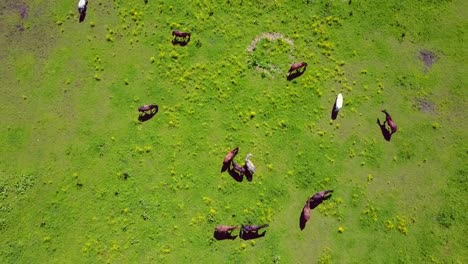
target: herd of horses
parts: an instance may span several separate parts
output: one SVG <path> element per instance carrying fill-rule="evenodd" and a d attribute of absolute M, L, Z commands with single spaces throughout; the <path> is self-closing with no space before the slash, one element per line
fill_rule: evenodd
<path fill-rule="evenodd" d="M 244 175 L 250 182 L 255 172 L 255 167 L 250 159 L 252 155 L 250 152 L 246 157 L 243 165 L 236 163 L 234 159 L 240 149 L 237 147 L 228 152 L 224 158 L 222 164 L 221 173 L 227 171 L 232 177 L 238 181 L 242 181 Z M 259 234 L 260 229 L 268 227 L 268 224 L 260 225 L 243 225 L 239 226 L 221 225 L 216 226 L 214 232 L 214 237 L 219 240 L 228 239 L 235 239 L 237 236 L 232 235 L 233 230 L 240 229 L 239 237 L 245 240 L 252 239 L 265 236 L 266 231 Z M 299 226 L 302 231 L 311 217 L 311 211 L 323 202 L 331 197 L 333 190 L 325 190 L 316 193 L 308 197 L 301 212 L 299 220 Z M 381 110 L 385 115 L 385 120 L 382 124 L 377 117 L 377 122 L 386 141 L 390 141 L 391 137 L 397 130 L 397 126 L 390 115 L 386 110 Z M 140 114 L 138 119 L 143 122 L 152 118 L 158 111 L 158 105 L 154 104 L 148 104 L 137 108 Z M 304 73 L 308 64 L 305 62 L 298 62 L 292 64 L 289 69 L 287 75 L 287 80 L 291 80 L 300 76 Z M 174 30 L 172 33 L 173 39 L 172 44 L 184 46 L 190 41 L 191 33 Z M 343 105 L 343 97 L 341 93 L 337 95 L 332 111 L 331 118 L 335 120 Z M 86 16 L 88 0 L 79 0 L 78 6 L 79 18 L 79 22 L 83 22 Z"/>

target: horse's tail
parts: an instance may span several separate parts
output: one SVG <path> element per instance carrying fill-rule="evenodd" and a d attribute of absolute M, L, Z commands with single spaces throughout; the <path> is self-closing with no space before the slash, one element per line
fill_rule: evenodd
<path fill-rule="evenodd" d="M 260 225 L 259 228 L 260 230 L 262 228 L 269 227 L 269 224 L 262 224 L 264 225 Z"/>

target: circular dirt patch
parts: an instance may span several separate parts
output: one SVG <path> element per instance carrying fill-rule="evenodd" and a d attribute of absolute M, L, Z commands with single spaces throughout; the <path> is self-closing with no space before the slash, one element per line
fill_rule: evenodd
<path fill-rule="evenodd" d="M 278 65 L 294 59 L 292 52 L 294 49 L 294 42 L 280 33 L 274 32 L 266 32 L 254 38 L 246 50 L 249 54 L 249 66 L 254 68 L 262 73 L 262 75 L 266 74 L 272 77 L 271 73 L 282 73 L 281 69 Z M 278 50 L 270 46 L 277 45 Z M 278 41 L 281 43 L 272 43 Z"/>
<path fill-rule="evenodd" d="M 435 113 L 436 109 L 436 105 L 428 99 L 426 98 L 420 98 L 416 99 L 416 107 L 422 112 L 433 114 Z"/>
<path fill-rule="evenodd" d="M 419 56 L 420 54 L 420 59 L 423 61 L 426 68 L 430 68 L 436 61 L 438 58 L 433 52 L 426 50 L 421 50 Z"/>

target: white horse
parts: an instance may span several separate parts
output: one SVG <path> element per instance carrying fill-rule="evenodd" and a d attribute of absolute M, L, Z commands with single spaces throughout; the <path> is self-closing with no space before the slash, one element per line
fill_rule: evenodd
<path fill-rule="evenodd" d="M 250 153 L 246 156 L 245 161 L 245 165 L 250 173 L 252 175 L 253 175 L 255 171 L 255 167 L 251 161 L 250 162 L 250 157 L 253 155 Z"/>
<path fill-rule="evenodd" d="M 78 5 L 78 12 L 81 14 L 85 12 L 86 12 L 87 4 L 88 4 L 88 0 L 79 0 Z"/>
<path fill-rule="evenodd" d="M 335 103 L 335 110 L 336 112 L 340 111 L 343 105 L 343 97 L 341 93 L 339 95 L 338 93 Z"/>

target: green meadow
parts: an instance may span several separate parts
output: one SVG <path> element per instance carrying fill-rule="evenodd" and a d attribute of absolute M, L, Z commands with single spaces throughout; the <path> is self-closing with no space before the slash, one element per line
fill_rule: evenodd
<path fill-rule="evenodd" d="M 0 99 L 0 263 L 468 263 L 468 184 L 467 97 L 467 57 L 468 2 L 460 0 L 314 1 L 251 1 L 233 0 L 157 1 L 89 0 L 86 19 L 78 23 L 77 1 L 25 0 L 21 1 L 0 1 Z M 213 235 L 215 225 L 269 224 L 264 237 L 251 240 L 216 240 Z M 240 150 L 234 161 L 242 163 L 249 152 L 257 169 L 251 181 L 236 182 L 227 172 L 220 173 L 224 155 L 236 146 Z M 324 189 L 334 189 L 333 197 L 314 209 L 304 231 L 299 229 L 299 217 L 307 197 Z M 384 108 L 391 114 L 399 130 L 386 142 L 375 120 L 385 121 Z M 140 123 L 137 108 L 146 104 L 157 104 L 160 110 L 150 120 Z M 291 63 L 307 61 L 307 71 L 289 82 L 286 76 Z M 172 29 L 192 33 L 187 46 L 172 45 Z M 335 121 L 330 113 L 338 93 L 343 93 L 344 105 Z"/>

